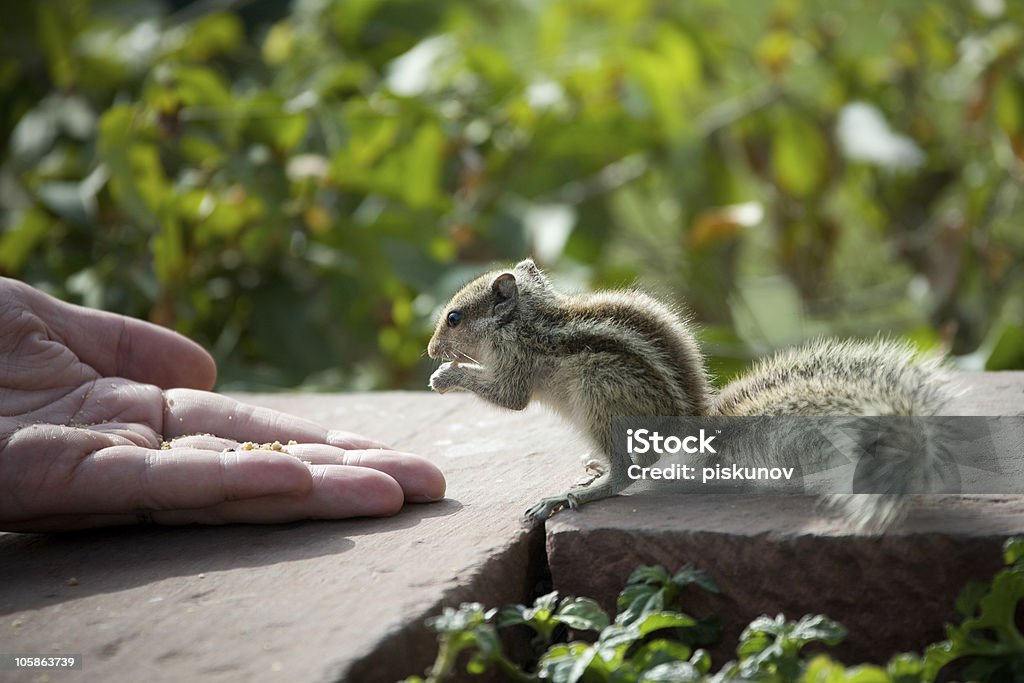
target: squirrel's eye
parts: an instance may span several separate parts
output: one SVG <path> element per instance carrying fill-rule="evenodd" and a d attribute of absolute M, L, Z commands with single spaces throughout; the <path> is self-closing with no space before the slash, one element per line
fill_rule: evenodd
<path fill-rule="evenodd" d="M 448 326 L 453 328 L 457 326 L 461 320 L 463 316 L 460 311 L 452 311 L 448 313 L 446 318 Z"/>

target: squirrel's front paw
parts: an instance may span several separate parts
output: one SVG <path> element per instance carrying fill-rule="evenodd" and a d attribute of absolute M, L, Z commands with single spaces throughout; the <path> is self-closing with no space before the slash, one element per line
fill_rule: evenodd
<path fill-rule="evenodd" d="M 441 394 L 458 387 L 458 377 L 461 372 L 459 366 L 451 362 L 444 362 L 431 376 L 429 382 L 429 387 L 434 391 Z"/>

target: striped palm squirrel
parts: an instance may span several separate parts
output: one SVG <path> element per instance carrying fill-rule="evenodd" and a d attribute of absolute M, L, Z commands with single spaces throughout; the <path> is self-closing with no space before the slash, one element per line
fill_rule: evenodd
<path fill-rule="evenodd" d="M 589 437 L 601 458 L 599 473 L 587 486 L 539 502 L 526 513 L 529 519 L 544 519 L 561 507 L 574 507 L 617 494 L 633 482 L 626 473 L 632 462 L 628 454 L 613 447 L 613 416 L 894 415 L 938 415 L 952 394 L 946 374 L 935 360 L 919 359 L 910 348 L 891 342 L 842 342 L 825 340 L 769 358 L 719 392 L 712 388 L 702 354 L 687 318 L 639 290 L 609 291 L 572 295 L 560 293 L 530 259 L 511 268 L 483 274 L 457 292 L 443 310 L 428 348 L 429 357 L 446 361 L 430 376 L 430 388 L 439 393 L 462 388 L 506 409 L 521 410 L 535 399 L 549 406 Z M 899 513 L 899 501 L 890 495 L 851 495 L 832 501 L 859 526 L 884 526 Z"/>

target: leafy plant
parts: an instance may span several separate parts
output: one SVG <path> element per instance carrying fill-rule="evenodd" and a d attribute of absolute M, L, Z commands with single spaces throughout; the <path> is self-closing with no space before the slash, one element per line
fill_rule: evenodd
<path fill-rule="evenodd" d="M 952 662 L 966 658 L 970 662 L 962 669 L 966 679 L 999 682 L 1020 681 L 1024 676 L 1024 640 L 1016 621 L 1016 614 L 1024 594 L 1024 538 L 1008 540 L 1004 548 L 1004 567 L 989 584 L 972 582 L 964 588 L 956 604 L 957 610 L 965 617 L 959 626 L 947 626 L 947 639 L 928 648 L 925 653 L 925 673 L 929 680 L 933 680 L 943 668 Z"/>
<path fill-rule="evenodd" d="M 944 345 L 994 369 L 1024 367 L 1024 196 L 1019 191 L 1024 155 L 1024 4 L 1017 2 L 855 3 L 841 10 L 825 0 L 668 2 L 664 0 L 505 2 L 379 0 L 260 3 L 135 0 L 58 0 L 6 4 L 0 46 L 0 274 L 20 278 L 65 298 L 156 321 L 195 338 L 215 353 L 223 388 L 361 389 L 422 386 L 430 369 L 422 353 L 437 308 L 471 273 L 530 254 L 576 286 L 619 287 L 637 281 L 689 306 L 703 326 L 714 374 L 725 380 L 762 352 L 823 333 L 870 336 L 883 329 L 925 346 Z"/>
<path fill-rule="evenodd" d="M 494 665 L 507 680 L 564 683 L 741 683 L 932 683 L 949 664 L 957 663 L 968 680 L 998 683 L 1021 680 L 1024 675 L 1024 639 L 1016 624 L 1016 612 L 1024 593 L 1024 538 L 1009 539 L 1004 548 L 1005 568 L 988 583 L 969 583 L 956 603 L 964 618 L 960 625 L 947 627 L 947 640 L 928 646 L 923 655 L 905 653 L 894 656 L 884 667 L 875 665 L 844 666 L 824 654 L 803 654 L 807 645 L 836 646 L 847 635 L 844 627 L 823 615 L 809 615 L 793 622 L 782 615 L 756 618 L 742 633 L 736 650 L 737 658 L 713 672 L 710 654 L 696 646 L 712 643 L 718 636 L 715 621 L 697 619 L 677 609 L 680 596 L 688 585 L 716 594 L 719 589 L 708 574 L 688 564 L 673 575 L 661 566 L 643 566 L 634 571 L 617 600 L 617 614 L 612 621 L 596 602 L 586 598 L 561 598 L 554 592 L 541 596 L 531 606 L 517 605 L 486 611 L 478 603 L 467 603 L 427 622 L 438 635 L 441 650 L 427 678 L 409 677 L 404 683 L 436 683 L 453 674 L 459 654 L 470 652 L 467 670 L 478 675 Z M 522 625 L 533 630 L 540 655 L 535 667 L 524 669 L 505 657 L 497 630 Z M 596 633 L 593 641 L 556 642 L 560 631 Z"/>
<path fill-rule="evenodd" d="M 711 660 L 704 651 L 691 649 L 692 645 L 713 640 L 718 633 L 715 623 L 700 620 L 671 608 L 683 588 L 692 584 L 713 593 L 718 590 L 712 579 L 701 571 L 687 565 L 673 576 L 660 567 L 640 567 L 633 573 L 619 597 L 619 610 L 613 622 L 596 602 L 587 598 L 561 598 L 554 592 L 538 597 L 531 606 L 511 605 L 500 610 L 498 627 L 526 626 L 535 632 L 537 645 L 544 650 L 534 674 L 528 674 L 504 659 L 494 645 L 499 642 L 492 626 L 484 623 L 494 617 L 494 611 L 485 614 L 478 604 L 466 603 L 457 610 L 446 609 L 442 617 L 430 621 L 429 626 L 439 634 L 441 650 L 427 681 L 441 681 L 450 671 L 458 652 L 471 646 L 477 648 L 470 661 L 470 670 L 479 673 L 482 665 L 493 663 L 512 680 L 550 680 L 560 683 L 575 683 L 579 681 L 664 681 L 687 671 L 697 676 L 707 672 Z M 560 625 L 575 631 L 597 632 L 596 642 L 576 641 L 552 644 Z M 648 638 L 653 634 L 672 629 L 676 639 Z M 408 683 L 421 680 L 413 676 Z"/>

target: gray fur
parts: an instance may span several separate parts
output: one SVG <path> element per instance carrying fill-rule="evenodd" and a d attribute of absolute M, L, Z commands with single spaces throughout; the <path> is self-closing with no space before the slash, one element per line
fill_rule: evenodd
<path fill-rule="evenodd" d="M 571 295 L 559 293 L 530 259 L 510 269 L 488 272 L 463 287 L 444 308 L 428 348 L 429 357 L 445 361 L 430 378 L 430 388 L 440 393 L 463 388 L 494 404 L 521 411 L 534 399 L 549 405 L 591 440 L 604 469 L 589 485 L 540 502 L 526 513 L 530 519 L 545 518 L 560 507 L 574 507 L 619 493 L 631 483 L 625 472 L 632 462 L 612 447 L 612 418 L 620 416 L 767 415 L 938 415 L 949 396 L 947 379 L 934 360 L 919 360 L 908 347 L 881 341 L 870 343 L 823 341 L 770 358 L 714 396 L 701 352 L 688 319 L 643 292 L 633 290 Z M 859 525 L 883 524 L 894 518 L 898 505 L 892 497 L 854 496 L 836 503 Z M 448 322 L 452 311 L 461 316 L 454 326 Z"/>

